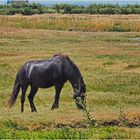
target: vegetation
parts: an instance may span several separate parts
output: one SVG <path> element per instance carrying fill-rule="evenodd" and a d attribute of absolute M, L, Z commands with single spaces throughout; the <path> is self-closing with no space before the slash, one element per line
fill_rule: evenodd
<path fill-rule="evenodd" d="M 57 24 L 61 25 L 60 30 L 65 29 L 65 30 L 69 29 L 65 22 L 60 23 L 62 19 L 66 19 L 65 21 L 73 19 L 77 22 L 84 19 L 88 18 L 90 23 L 91 19 L 99 23 L 98 15 L 86 17 L 71 15 L 70 17 L 62 15 L 44 15 L 31 17 L 23 16 L 1 16 L 0 19 L 0 138 L 3 139 L 14 138 L 12 139 L 26 138 L 33 139 L 38 138 L 51 139 L 62 138 L 93 139 L 97 138 L 110 139 L 123 139 L 121 138 L 130 139 L 140 139 L 140 78 L 140 49 L 139 45 L 140 41 L 140 32 L 78 32 L 44 30 L 44 27 L 48 27 L 45 29 L 56 29 Z M 60 99 L 60 108 L 57 110 L 51 111 L 51 107 L 54 97 L 54 88 L 46 89 L 39 89 L 39 90 L 35 98 L 35 102 L 38 112 L 36 113 L 31 113 L 30 110 L 27 96 L 26 94 L 25 108 L 25 112 L 20 114 L 20 93 L 14 108 L 9 109 L 5 106 L 11 94 L 16 74 L 21 65 L 23 65 L 26 61 L 36 59 L 47 59 L 55 54 L 60 52 L 69 55 L 72 60 L 78 65 L 83 75 L 85 82 L 87 85 L 87 99 L 85 111 L 78 110 L 72 98 L 72 90 L 70 85 L 68 82 L 63 88 Z M 113 18 L 124 20 L 131 22 L 135 22 L 136 19 L 140 19 L 138 15 L 124 16 L 108 16 L 104 18 L 100 15 L 99 18 L 105 21 Z M 79 29 L 84 25 L 78 24 Z M 49 22 L 45 22 L 50 20 L 50 25 L 45 25 Z M 55 21 L 56 25 L 52 25 Z"/>
<path fill-rule="evenodd" d="M 25 3 L 10 3 L 12 4 L 4 5 L 0 5 L 0 14 L 3 15 L 10 15 L 19 14 L 28 15 L 39 14 L 48 13 L 52 13 L 56 12 L 54 10 L 44 6 L 42 6 L 39 4 L 34 4 L 36 3 L 31 4 Z"/>
<path fill-rule="evenodd" d="M 100 31 L 106 31 L 113 32 L 111 31 L 123 32 L 127 32 L 134 31 L 139 32 L 140 30 L 140 15 L 85 15 L 65 14 L 43 14 L 43 15 L 23 16 L 19 15 L 11 16 L 0 16 L 0 26 L 8 28 L 8 27 L 12 27 L 22 29 L 20 28 L 27 29 L 49 29 L 53 30 L 80 31 L 86 32 L 87 31 L 93 31 L 91 32 Z"/>
<path fill-rule="evenodd" d="M 93 128 L 83 129 L 80 130 L 75 128 L 65 127 L 55 129 L 46 131 L 45 129 L 34 130 L 30 130 L 26 128 L 24 128 L 18 129 L 19 125 L 14 122 L 8 121 L 6 122 L 9 126 L 10 124 L 10 127 L 4 124 L 2 129 L 0 129 L 0 138 L 3 139 L 38 139 L 36 138 L 45 139 L 90 139 L 88 138 L 93 139 L 97 138 L 104 139 L 111 139 L 134 138 L 138 138 L 134 135 L 136 134 L 135 131 L 131 130 L 133 131 L 124 130 L 123 128 L 115 127 L 97 127 Z M 129 135 L 128 133 L 129 131 Z"/>
<path fill-rule="evenodd" d="M 107 5 L 102 4 L 96 5 L 98 4 L 93 4 L 87 7 L 71 5 L 69 4 L 56 4 L 55 6 L 51 7 L 42 6 L 39 4 L 34 4 L 36 3 L 31 4 L 25 3 L 11 3 L 13 4 L 4 5 L 0 5 L 0 14 L 5 15 L 12 15 L 16 14 L 31 15 L 36 14 L 51 13 L 55 13 L 72 14 L 140 14 L 140 5 L 136 4 L 137 5 L 131 5 L 123 6 L 115 5 L 105 4 Z"/>
<path fill-rule="evenodd" d="M 66 4 L 59 5 L 57 4 L 53 7 L 58 13 L 71 14 L 140 14 L 140 5 L 130 5 L 122 6 L 115 4 L 117 5 L 103 4 L 92 4 L 89 6 L 85 7 L 81 6 L 77 6 Z"/>

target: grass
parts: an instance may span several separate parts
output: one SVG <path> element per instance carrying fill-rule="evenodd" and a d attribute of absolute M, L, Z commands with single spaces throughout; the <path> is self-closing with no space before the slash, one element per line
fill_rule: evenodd
<path fill-rule="evenodd" d="M 139 127 L 140 123 L 140 66 L 140 53 L 139 42 L 140 32 L 87 32 L 63 31 L 39 29 L 20 29 L 15 26 L 10 28 L 9 22 L 14 23 L 17 19 L 24 18 L 27 20 L 39 18 L 39 22 L 41 23 L 40 18 L 43 19 L 47 16 L 55 16 L 53 15 L 42 16 L 24 17 L 17 16 L 11 17 L 0 17 L 4 21 L 5 25 L 3 25 L 1 21 L 0 40 L 0 109 L 0 138 L 6 139 L 11 138 L 56 138 L 70 138 L 68 139 L 77 138 L 79 139 L 84 138 L 100 138 L 109 139 L 107 138 L 117 139 L 140 138 L 140 131 Z M 26 61 L 36 59 L 47 59 L 55 54 L 60 52 L 69 55 L 72 60 L 76 63 L 83 75 L 85 82 L 87 85 L 87 105 L 90 110 L 90 117 L 97 122 L 97 126 L 90 126 L 90 128 L 86 122 L 86 114 L 82 111 L 76 109 L 76 106 L 72 98 L 72 90 L 70 84 L 67 82 L 62 91 L 60 99 L 60 108 L 51 112 L 51 108 L 54 97 L 54 88 L 46 89 L 39 89 L 39 90 L 35 98 L 35 102 L 38 112 L 31 114 L 28 101 L 26 96 L 25 107 L 25 113 L 20 113 L 20 92 L 16 104 L 12 109 L 7 109 L 6 104 L 11 94 L 16 74 L 21 65 L 23 65 Z M 130 15 L 122 17 L 127 19 Z M 61 15 L 60 17 L 65 17 L 65 15 Z M 132 21 L 136 19 L 133 17 Z"/>
<path fill-rule="evenodd" d="M 60 30 L 79 31 L 110 31 L 125 32 L 134 31 L 139 32 L 140 30 L 140 23 L 139 25 L 140 20 L 140 16 L 138 15 L 73 15 L 55 14 L 47 14 L 43 15 L 39 15 L 41 16 L 36 15 L 32 16 L 23 16 L 19 15 L 13 16 L 0 16 L 0 26 L 9 27 L 21 28 L 26 29 L 43 29 Z"/>
<path fill-rule="evenodd" d="M 14 126 L 11 128 L 5 126 L 4 130 L 2 129 L 0 129 L 0 139 L 5 138 L 10 139 L 8 138 L 25 139 L 32 139 L 36 138 L 43 139 L 89 139 L 87 138 L 93 139 L 98 138 L 103 139 L 101 138 L 111 139 L 128 138 L 137 138 L 135 135 L 135 133 L 132 129 L 131 131 L 128 129 L 125 130 L 125 129 L 117 127 L 99 127 L 84 129 L 78 130 L 80 129 L 65 127 L 54 129 L 50 131 L 51 130 L 37 130 L 31 131 L 27 129 L 23 128 L 21 128 L 19 129 L 18 127 Z"/>

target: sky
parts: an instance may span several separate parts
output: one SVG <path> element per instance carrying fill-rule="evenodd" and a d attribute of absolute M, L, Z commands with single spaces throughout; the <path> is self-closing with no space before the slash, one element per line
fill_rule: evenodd
<path fill-rule="evenodd" d="M 115 2 L 115 1 L 140 1 L 140 0 L 60 0 L 60 1 L 106 1 L 107 2 L 107 1 L 114 1 Z M 40 0 L 40 1 L 56 1 L 56 0 Z M 58 2 L 59 0 L 57 0 Z M 36 0 L 33 1 L 36 1 Z M 38 0 L 37 1 L 38 1 Z"/>
<path fill-rule="evenodd" d="M 140 1 L 140 0 L 60 0 L 62 1 L 107 1 L 105 2 L 110 1 L 115 1 L 113 2 L 118 1 Z M 55 0 L 33 0 L 34 1 L 57 1 Z M 8 1 L 6 0 L 0 0 L 1 1 Z M 30 0 L 28 0 L 30 1 L 32 1 Z M 59 0 L 58 0 L 58 1 L 59 1 Z"/>
<path fill-rule="evenodd" d="M 61 1 L 106 1 L 107 2 L 107 1 L 114 1 L 115 2 L 115 1 L 140 1 L 140 0 L 61 0 Z M 40 1 L 56 1 L 56 0 L 40 0 Z M 36 0 L 33 0 L 36 1 Z M 38 0 L 37 1 L 38 1 Z M 58 0 L 59 1 L 59 0 Z"/>

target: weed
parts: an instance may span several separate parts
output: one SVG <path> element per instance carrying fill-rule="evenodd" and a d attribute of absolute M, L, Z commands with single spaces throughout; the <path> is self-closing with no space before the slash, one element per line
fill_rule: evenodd
<path fill-rule="evenodd" d="M 132 69 L 139 68 L 140 66 L 139 64 L 129 64 L 127 67 L 127 69 Z"/>
<path fill-rule="evenodd" d="M 82 98 L 79 98 L 77 102 L 77 99 L 76 101 L 74 101 L 78 103 L 76 104 L 81 104 L 79 105 L 83 107 L 83 111 L 85 115 L 86 119 L 85 121 L 85 125 L 88 127 L 93 127 L 93 126 L 97 127 L 98 126 L 100 122 L 95 120 L 94 121 L 91 115 L 91 110 L 92 112 L 91 107 L 89 109 L 87 105 L 87 99 L 85 98 L 83 103 L 80 99 Z"/>
<path fill-rule="evenodd" d="M 29 130 L 27 128 L 21 125 L 17 124 L 18 123 L 11 121 L 13 120 L 8 120 L 4 122 L 4 126 L 11 129 L 18 130 L 22 131 L 23 129 L 24 131 Z"/>
<path fill-rule="evenodd" d="M 120 109 L 120 115 L 119 113 L 120 126 L 127 126 L 128 124 L 128 118 L 127 120 L 126 115 L 123 110 L 121 106 Z"/>

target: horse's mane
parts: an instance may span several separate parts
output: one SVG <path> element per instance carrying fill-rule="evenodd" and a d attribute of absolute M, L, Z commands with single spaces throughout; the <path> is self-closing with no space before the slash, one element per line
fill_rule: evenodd
<path fill-rule="evenodd" d="M 72 66 L 74 71 L 76 70 L 77 73 L 78 71 L 78 75 L 79 73 L 83 81 L 83 79 L 79 69 L 75 63 L 70 59 L 68 55 L 64 55 L 60 53 L 58 54 L 56 54 L 52 57 L 55 58 L 53 57 L 58 57 L 58 56 L 68 60 Z"/>
<path fill-rule="evenodd" d="M 64 55 L 60 53 L 59 54 L 55 54 L 53 57 L 53 58 L 58 56 L 66 59 L 69 61 L 73 64 L 74 64 L 72 60 L 71 61 L 68 55 Z"/>
<path fill-rule="evenodd" d="M 56 54 L 52 57 L 57 57 L 58 56 L 69 59 L 69 56 L 68 55 L 64 55 L 60 53 Z"/>
<path fill-rule="evenodd" d="M 58 56 L 66 59 L 70 62 L 72 66 L 77 68 L 78 70 L 79 72 L 79 70 L 75 63 L 70 59 L 68 55 L 64 55 L 60 53 L 56 54 L 53 56 L 53 58 Z"/>

